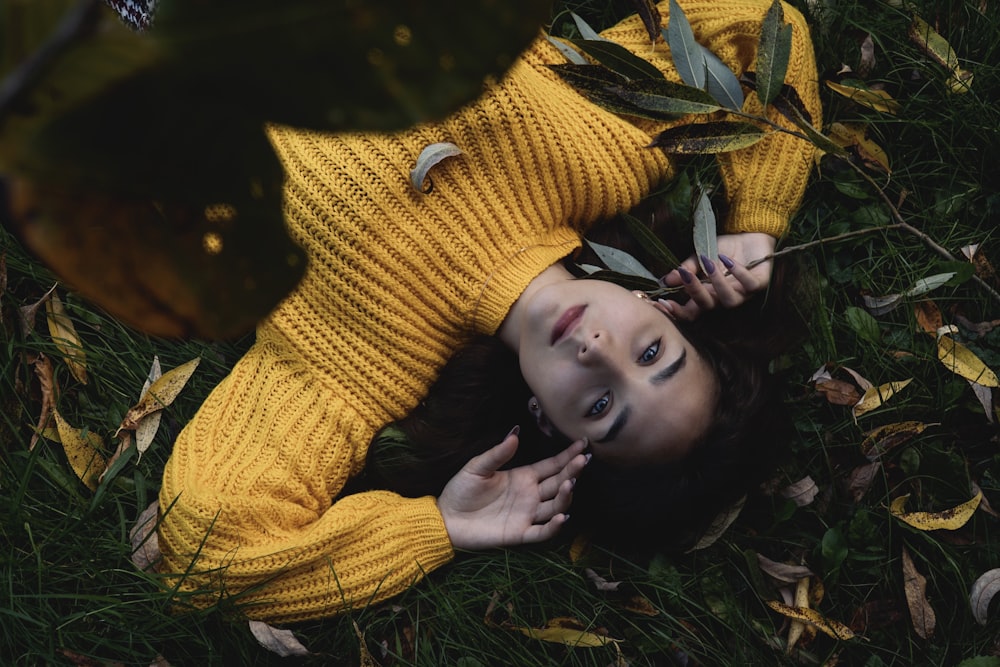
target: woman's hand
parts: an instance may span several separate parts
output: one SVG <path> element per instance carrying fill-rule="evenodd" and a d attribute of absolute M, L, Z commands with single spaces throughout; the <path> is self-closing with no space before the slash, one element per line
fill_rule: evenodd
<path fill-rule="evenodd" d="M 518 445 L 517 432 L 512 432 L 498 445 L 469 461 L 448 483 L 437 500 L 451 542 L 456 549 L 477 550 L 543 541 L 552 537 L 565 522 L 575 479 L 590 458 L 582 453 L 586 446 L 585 441 L 577 441 L 555 456 L 529 465 L 507 470 L 498 470 L 513 457 Z"/>
<path fill-rule="evenodd" d="M 774 250 L 777 239 L 765 233 L 740 233 L 719 236 L 717 242 L 720 258 L 710 258 L 706 265 L 707 283 L 702 282 L 698 259 L 693 255 L 684 261 L 679 268 L 672 271 L 662 278 L 662 282 L 669 287 L 682 286 L 690 297 L 687 303 L 682 305 L 673 301 L 663 301 L 668 312 L 678 319 L 693 320 L 703 311 L 719 307 L 731 308 L 742 305 L 752 293 L 766 288 L 770 281 L 772 260 L 765 261 L 748 270 L 745 264 L 770 255 Z"/>

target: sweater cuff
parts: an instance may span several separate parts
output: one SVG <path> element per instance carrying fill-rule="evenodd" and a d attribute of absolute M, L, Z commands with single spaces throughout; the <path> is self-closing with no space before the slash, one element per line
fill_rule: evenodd
<path fill-rule="evenodd" d="M 415 534 L 413 538 L 412 551 L 414 559 L 420 568 L 425 574 L 437 569 L 453 560 L 455 554 L 441 514 L 434 497 L 427 496 L 413 500 L 413 525 L 427 526 L 427 531 Z"/>
<path fill-rule="evenodd" d="M 480 297 L 474 301 L 471 319 L 476 332 L 494 335 L 514 303 L 532 280 L 547 268 L 573 252 L 581 246 L 581 239 L 578 232 L 568 227 L 560 227 L 551 230 L 526 243 L 524 247 L 499 262 L 487 275 L 482 286 Z"/>
<path fill-rule="evenodd" d="M 773 207 L 769 202 L 758 199 L 740 199 L 731 206 L 725 228 L 727 233 L 758 232 L 765 233 L 778 238 L 784 235 L 788 230 L 790 214 L 787 210 L 780 210 Z"/>

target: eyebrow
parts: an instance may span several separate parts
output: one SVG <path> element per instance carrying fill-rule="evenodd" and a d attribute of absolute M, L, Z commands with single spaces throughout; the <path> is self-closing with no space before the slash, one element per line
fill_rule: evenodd
<path fill-rule="evenodd" d="M 679 357 L 650 378 L 650 383 L 655 386 L 660 386 L 680 371 L 686 363 L 687 351 L 684 347 Z M 595 441 L 602 444 L 614 440 L 624 428 L 629 418 L 631 410 L 629 406 L 625 406 L 619 413 L 605 435 Z"/>

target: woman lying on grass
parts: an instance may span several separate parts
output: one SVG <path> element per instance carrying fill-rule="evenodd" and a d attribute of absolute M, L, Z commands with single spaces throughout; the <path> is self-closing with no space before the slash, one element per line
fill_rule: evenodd
<path fill-rule="evenodd" d="M 565 523 L 575 480 L 587 466 L 597 504 L 622 509 L 622 526 L 642 521 L 646 534 L 662 537 L 689 531 L 758 481 L 762 456 L 752 440 L 767 413 L 764 361 L 741 357 L 685 322 L 717 306 L 736 307 L 769 284 L 770 264 L 745 269 L 747 262 L 770 253 L 801 199 L 812 160 L 812 146 L 780 132 L 719 160 L 729 203 L 728 229 L 702 277 L 692 259 L 666 279 L 690 295 L 687 305 L 661 303 L 607 282 L 575 279 L 565 265 L 589 227 L 631 207 L 675 173 L 671 158 L 647 144 L 667 124 L 625 119 L 601 110 L 562 82 L 548 66 L 565 60 L 551 44 L 540 38 L 483 97 L 442 122 L 397 133 L 325 134 L 276 126 L 269 135 L 287 173 L 285 205 L 288 226 L 311 260 L 303 282 L 258 329 L 256 342 L 181 433 L 166 468 L 160 494 L 162 570 L 197 607 L 237 594 L 247 616 L 289 622 L 328 615 L 391 597 L 453 558 L 455 552 L 548 540 Z M 683 4 L 698 38 L 738 72 L 752 65 L 767 2 L 744 0 L 694 0 Z M 787 79 L 819 118 L 815 67 L 806 25 L 794 10 L 785 9 L 796 31 Z M 434 473 L 435 494 L 411 498 L 387 489 L 344 494 L 345 484 L 361 474 L 370 456 L 376 481 Z M 674 81 L 678 77 L 662 44 L 653 50 L 637 17 L 608 30 L 604 36 L 648 58 Z M 416 192 L 408 175 L 423 147 L 436 142 L 452 142 L 464 152 L 435 166 L 431 193 Z M 533 463 L 510 467 L 525 419 L 536 423 L 565 447 L 553 455 L 522 451 Z M 426 446 L 429 465 L 402 472 L 383 462 L 393 458 L 401 433 L 415 459 Z M 491 394 L 480 394 L 476 377 L 463 389 L 467 365 L 498 378 Z M 461 423 L 438 410 L 448 396 L 464 397 Z M 457 435 L 458 448 L 434 442 L 442 429 Z M 532 392 L 524 397 L 508 379 L 510 369 Z M 666 499 L 655 507 L 644 504 L 650 495 Z"/>

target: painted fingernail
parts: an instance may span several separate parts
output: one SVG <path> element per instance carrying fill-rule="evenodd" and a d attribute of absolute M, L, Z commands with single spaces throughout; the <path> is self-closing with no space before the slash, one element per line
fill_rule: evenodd
<path fill-rule="evenodd" d="M 510 431 L 507 435 L 506 437 L 515 436 L 519 435 L 520 430 L 520 426 L 519 425 L 515 425 Z"/>
<path fill-rule="evenodd" d="M 677 271 L 678 271 L 682 280 L 685 284 L 690 284 L 693 280 L 693 275 L 683 267 L 678 267 Z"/>
<path fill-rule="evenodd" d="M 570 478 L 571 486 L 571 488 L 575 487 L 575 486 L 577 482 L 577 478 L 573 477 L 575 478 Z"/>
<path fill-rule="evenodd" d="M 701 260 L 706 273 L 710 275 L 714 274 L 715 270 L 715 265 L 713 261 L 704 255 L 700 255 Z"/>
<path fill-rule="evenodd" d="M 732 259 L 727 256 L 723 254 L 719 254 L 719 259 L 727 269 L 732 269 L 736 263 Z"/>
<path fill-rule="evenodd" d="M 586 454 L 585 455 L 585 465 L 586 465 L 591 461 L 592 457 L 592 453 L 588 453 Z"/>

